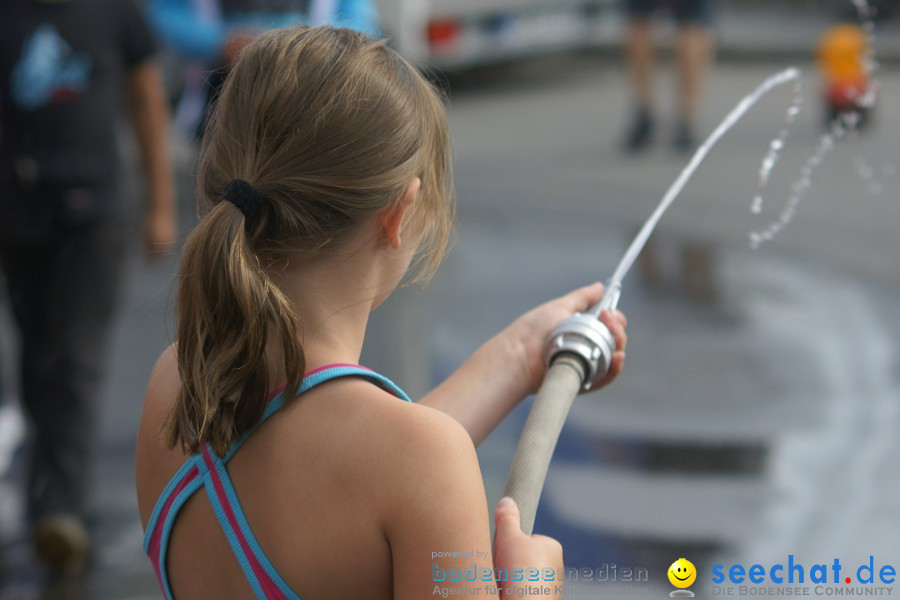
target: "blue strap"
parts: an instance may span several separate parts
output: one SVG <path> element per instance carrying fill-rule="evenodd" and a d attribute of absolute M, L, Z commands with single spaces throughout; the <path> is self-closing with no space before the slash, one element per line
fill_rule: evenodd
<path fill-rule="evenodd" d="M 161 536 L 160 555 L 160 576 L 164 589 L 167 600 L 174 600 L 174 595 L 171 589 L 171 585 L 169 580 L 166 562 L 168 546 L 176 517 L 187 500 L 197 491 L 203 487 L 204 482 L 202 477 L 197 477 L 177 495 L 170 509 L 163 527 Z M 196 456 L 187 462 L 192 465 L 197 465 L 199 469 L 202 465 L 202 461 Z"/>
<path fill-rule="evenodd" d="M 269 418 L 285 405 L 286 399 L 283 393 L 279 393 L 269 402 L 258 424 L 231 447 L 224 457 L 220 458 L 214 454 L 211 447 L 207 445 L 207 450 L 213 461 L 216 472 L 225 492 L 226 500 L 234 515 L 242 536 L 246 540 L 251 552 L 267 574 L 283 594 L 291 600 L 300 600 L 278 573 L 264 552 L 253 534 L 226 468 L 226 464 L 248 437 Z M 325 382 L 342 377 L 355 376 L 363 377 L 401 399 L 411 401 L 403 391 L 386 377 L 364 368 L 350 365 L 340 365 L 316 371 L 304 378 L 297 396 Z M 204 481 L 216 515 L 245 575 L 259 598 L 265 597 L 257 579 L 238 540 L 237 533 L 228 521 L 213 488 L 213 483 L 209 473 L 205 473 Z"/>
<path fill-rule="evenodd" d="M 188 459 L 181 467 L 171 479 L 162 492 L 152 512 L 149 520 L 147 524 L 143 542 L 144 551 L 148 552 L 152 535 L 156 527 L 161 512 L 169 497 L 194 465 L 196 456 Z"/>
<path fill-rule="evenodd" d="M 282 594 L 290 600 L 301 600 L 278 573 L 274 566 L 265 554 L 251 530 L 223 460 L 214 454 L 211 447 L 207 445 L 207 450 L 210 454 L 216 473 L 225 493 L 225 500 L 233 513 L 242 537 L 247 543 L 250 552 Z M 240 543 L 237 533 L 228 520 L 225 511 L 225 506 L 221 503 L 215 490 L 211 473 L 206 471 L 203 478 L 207 493 L 217 518 L 241 567 L 257 598 L 263 599 L 267 597 L 256 575 L 253 571 L 248 557 Z"/>
<path fill-rule="evenodd" d="M 163 491 L 151 515 L 145 534 L 144 545 L 145 551 L 149 550 L 150 539 L 158 521 L 160 511 L 181 481 L 194 466 L 198 468 L 200 476 L 179 492 L 167 514 L 162 534 L 160 556 L 160 573 L 166 598 L 172 600 L 172 594 L 165 565 L 169 540 L 176 516 L 188 498 L 202 487 L 206 488 L 214 511 L 237 557 L 238 561 L 257 597 L 263 597 L 261 588 L 224 513 L 224 508 L 218 500 L 209 471 L 201 453 L 188 459 L 176 473 Z M 217 474 L 225 491 L 227 500 L 238 522 L 238 526 L 256 558 L 280 590 L 291 600 L 301 600 L 287 585 L 263 552 L 251 530 L 226 469 L 226 464 L 251 434 L 269 418 L 285 405 L 287 400 L 282 392 L 273 397 L 267 406 L 258 424 L 232 444 L 225 456 L 220 459 L 207 444 Z M 353 365 L 337 365 L 316 371 L 304 377 L 297 396 L 332 379 L 351 376 L 363 377 L 406 402 L 411 402 L 409 396 L 389 379 L 368 369 Z"/>

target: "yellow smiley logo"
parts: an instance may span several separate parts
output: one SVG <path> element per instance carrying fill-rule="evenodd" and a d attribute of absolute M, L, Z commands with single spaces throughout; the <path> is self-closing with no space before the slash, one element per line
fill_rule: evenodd
<path fill-rule="evenodd" d="M 686 588 L 693 584 L 696 578 L 697 573 L 693 564 L 684 558 L 679 558 L 669 567 L 668 576 L 670 583 L 677 588 Z"/>

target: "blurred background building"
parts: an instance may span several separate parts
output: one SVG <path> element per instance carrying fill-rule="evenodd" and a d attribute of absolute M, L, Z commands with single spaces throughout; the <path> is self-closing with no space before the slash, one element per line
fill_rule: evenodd
<path fill-rule="evenodd" d="M 624 36 L 625 19 L 620 0 L 377 0 L 384 31 L 407 56 L 442 69 L 465 67 L 544 54 L 551 51 L 603 48 L 619 49 Z M 781 36 L 781 27 L 794 28 L 803 21 L 803 31 L 813 31 L 841 15 L 854 18 L 855 9 L 850 0 L 725 0 L 718 2 L 720 25 L 715 32 L 725 55 L 739 57 L 744 51 L 756 57 L 763 53 L 774 55 L 788 51 L 808 50 L 810 39 L 805 35 Z M 874 0 L 868 3 L 886 17 L 895 9 L 891 0 Z"/>

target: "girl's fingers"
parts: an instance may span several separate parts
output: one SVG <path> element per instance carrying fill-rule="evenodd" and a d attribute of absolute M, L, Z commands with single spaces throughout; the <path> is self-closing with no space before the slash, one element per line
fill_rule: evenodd
<path fill-rule="evenodd" d="M 610 368 L 609 375 L 608 375 L 610 379 L 613 379 L 619 375 L 620 375 L 623 370 L 626 355 L 624 351 L 618 351 L 614 353 Z"/>
<path fill-rule="evenodd" d="M 624 367 L 625 357 L 625 352 L 621 351 L 616 351 L 613 355 L 608 373 L 603 379 L 597 389 L 604 387 L 611 382 L 622 373 Z"/>
<path fill-rule="evenodd" d="M 549 551 L 555 554 L 562 555 L 563 549 L 562 545 L 557 539 L 541 534 L 533 534 L 530 539 L 537 541 L 545 547 Z"/>
<path fill-rule="evenodd" d="M 618 311 L 613 312 L 607 311 L 603 311 L 600 316 L 600 320 L 606 325 L 613 337 L 616 344 L 616 349 L 622 351 L 626 350 L 627 340 L 627 335 L 625 331 L 625 324 L 624 319 L 618 316 L 625 317 Z"/>
<path fill-rule="evenodd" d="M 593 284 L 579 288 L 568 294 L 562 298 L 564 304 L 568 312 L 584 311 L 601 299 L 603 295 L 604 287 L 602 283 L 597 282 Z"/>
<path fill-rule="evenodd" d="M 496 536 L 498 540 L 519 536 L 523 535 L 520 524 L 520 513 L 515 501 L 508 497 L 504 497 L 497 504 L 494 517 L 496 526 Z"/>

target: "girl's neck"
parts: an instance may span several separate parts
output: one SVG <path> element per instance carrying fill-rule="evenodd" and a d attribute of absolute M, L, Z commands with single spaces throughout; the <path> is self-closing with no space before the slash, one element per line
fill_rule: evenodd
<path fill-rule="evenodd" d="M 373 244 L 364 241 L 349 248 L 332 252 L 309 261 L 299 261 L 275 275 L 282 290 L 295 305 L 299 319 L 307 371 L 329 363 L 359 363 L 370 312 L 387 297 L 397 283 L 390 281 L 390 269 L 383 253 Z"/>
<path fill-rule="evenodd" d="M 306 361 L 307 370 L 326 364 L 336 362 L 355 363 L 359 360 L 369 315 L 373 304 L 372 300 L 353 293 L 346 284 L 352 277 L 339 271 L 329 270 L 325 272 L 312 268 L 302 268 L 286 275 L 282 288 L 295 307 L 300 320 L 300 330 Z"/>

